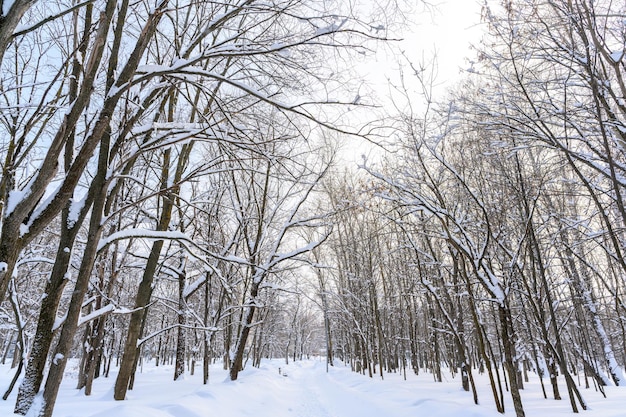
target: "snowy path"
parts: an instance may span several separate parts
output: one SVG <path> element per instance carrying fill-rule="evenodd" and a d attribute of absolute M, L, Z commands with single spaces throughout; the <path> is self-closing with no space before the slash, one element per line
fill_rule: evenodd
<path fill-rule="evenodd" d="M 445 390 L 433 391 L 434 397 L 430 396 L 428 391 L 416 392 L 413 385 L 406 384 L 383 381 L 378 378 L 370 379 L 351 372 L 344 367 L 331 368 L 327 374 L 324 363 L 307 361 L 294 363 L 290 369 L 288 378 L 292 380 L 294 390 L 296 394 L 293 398 L 302 403 L 294 416 L 303 417 L 375 417 L 454 416 L 473 417 L 497 415 L 499 414 L 480 408 L 468 410 L 465 404 L 435 397 L 445 397 L 456 392 L 463 399 L 466 394 L 461 392 L 459 387 L 453 388 L 448 394 Z"/>
<path fill-rule="evenodd" d="M 296 362 L 290 369 L 287 378 L 295 394 L 292 398 L 296 401 L 295 415 L 299 417 L 341 417 L 345 416 L 376 417 L 390 415 L 388 407 L 381 407 L 374 398 L 369 398 L 356 390 L 342 384 L 325 372 L 324 364 L 317 362 Z"/>
<path fill-rule="evenodd" d="M 129 392 L 127 401 L 117 402 L 112 400 L 113 377 L 96 379 L 93 396 L 87 397 L 75 389 L 76 382 L 70 371 L 62 386 L 54 417 L 417 417 L 501 417 L 494 409 L 483 380 L 478 388 L 482 406 L 473 405 L 470 394 L 462 391 L 458 380 L 449 380 L 436 384 L 428 374 L 410 375 L 406 382 L 400 374 L 385 375 L 385 381 L 353 373 L 345 366 L 334 366 L 327 374 L 324 362 L 319 360 L 299 361 L 285 366 L 284 361 L 264 361 L 260 369 L 249 367 L 241 373 L 239 381 L 228 381 L 226 372 L 218 364 L 212 367 L 209 385 L 201 385 L 201 369 L 193 376 L 187 375 L 184 381 L 172 382 L 173 367 L 156 367 L 147 365 L 137 376 L 135 389 Z M 583 390 L 583 394 L 593 409 L 582 413 L 580 417 L 625 417 L 626 389 L 608 387 L 609 399 L 604 399 L 592 389 Z M 531 382 L 523 394 L 527 417 L 573 417 L 566 401 L 543 400 L 537 382 Z M 0 401 L 0 417 L 11 416 L 15 398 L 15 391 L 7 401 Z M 0 388 L 6 387 L 13 371 L 7 366 L 0 366 Z M 506 416 L 515 416 L 508 399 Z"/>

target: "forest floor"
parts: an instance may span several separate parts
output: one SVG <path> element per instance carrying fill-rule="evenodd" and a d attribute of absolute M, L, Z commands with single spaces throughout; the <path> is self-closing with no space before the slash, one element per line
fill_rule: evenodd
<path fill-rule="evenodd" d="M 209 385 L 202 385 L 201 367 L 197 367 L 195 375 L 186 375 L 183 380 L 172 381 L 173 367 L 146 365 L 137 375 L 135 389 L 129 392 L 126 401 L 117 402 L 112 399 L 112 389 L 116 375 L 95 380 L 93 393 L 89 398 L 76 389 L 75 371 L 69 369 L 60 391 L 54 417 L 297 417 L 490 417 L 502 416 L 495 411 L 486 378 L 477 376 L 480 405 L 473 405 L 471 394 L 463 391 L 458 377 L 454 379 L 448 373 L 443 383 L 435 383 L 431 374 L 407 375 L 407 381 L 402 373 L 390 374 L 373 378 L 351 372 L 349 368 L 342 365 L 331 367 L 327 374 L 324 361 L 318 359 L 292 362 L 287 366 L 283 360 L 264 361 L 260 368 L 247 367 L 236 382 L 229 381 L 227 373 L 217 364 L 211 367 Z M 607 399 L 593 388 L 581 390 L 591 409 L 580 413 L 581 417 L 626 417 L 626 388 L 606 387 Z M 573 416 L 567 399 L 560 401 L 543 399 L 538 379 L 534 377 L 526 386 L 523 395 L 526 417 L 548 417 Z M 0 416 L 12 416 L 17 387 L 7 401 L 0 400 Z M 4 392 L 14 371 L 3 365 L 0 369 L 0 389 Z M 515 416 L 508 394 L 506 416 Z"/>

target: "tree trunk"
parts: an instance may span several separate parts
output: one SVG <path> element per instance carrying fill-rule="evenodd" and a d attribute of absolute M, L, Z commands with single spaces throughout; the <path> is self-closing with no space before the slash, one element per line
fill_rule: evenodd
<path fill-rule="evenodd" d="M 152 292 L 152 285 L 158 264 L 161 251 L 164 241 L 160 240 L 153 243 L 152 248 L 145 267 L 142 280 L 139 285 L 135 299 L 134 310 L 131 314 L 125 343 L 119 371 L 115 384 L 114 391 L 114 400 L 121 400 L 125 399 L 131 377 L 134 372 L 134 364 L 136 360 L 138 348 L 137 344 L 139 338 L 146 307 L 149 303 Z M 162 213 L 161 221 L 165 221 L 165 213 Z M 166 222 L 169 224 L 169 217 Z"/>
<path fill-rule="evenodd" d="M 137 354 L 137 344 L 145 314 L 145 308 L 149 303 L 152 292 L 152 287 L 164 242 L 163 240 L 158 240 L 153 243 L 135 299 L 134 311 L 131 315 L 120 368 L 114 387 L 114 400 L 124 400 L 127 392 Z M 162 210 L 157 227 L 157 231 L 167 231 L 170 225 L 174 203 L 175 189 L 168 191 L 169 185 L 170 164 L 171 150 L 167 148 L 164 152 L 161 174 L 161 189 L 164 193 Z M 179 166 L 183 162 L 179 159 Z"/>
<path fill-rule="evenodd" d="M 15 0 L 11 5 L 6 15 L 0 16 L 0 63 L 3 61 L 4 54 L 12 39 L 13 32 L 19 23 L 20 20 L 30 7 L 35 4 L 37 0 Z M 4 0 L 4 2 L 8 2 L 10 0 Z"/>
<path fill-rule="evenodd" d="M 471 286 L 471 282 L 466 272 L 464 258 L 460 256 L 460 266 L 459 271 L 464 281 L 469 297 L 470 310 L 475 329 L 479 353 L 481 356 L 487 370 L 491 389 L 497 411 L 504 414 L 505 410 L 504 404 L 504 400 L 501 389 L 494 378 L 492 364 L 489 354 L 487 351 L 486 342 L 484 335 L 484 329 L 479 319 L 475 300 Z"/>
<path fill-rule="evenodd" d="M 256 309 L 256 298 L 258 295 L 259 282 L 253 282 L 250 291 L 250 299 L 247 307 L 246 308 L 246 312 L 240 335 L 236 344 L 235 353 L 233 357 L 230 369 L 230 379 L 234 381 L 238 379 L 238 373 L 242 370 L 244 353 Z"/>
<path fill-rule="evenodd" d="M 179 300 L 178 301 L 178 313 L 177 311 L 178 320 L 176 353 L 174 380 L 178 380 L 184 375 L 185 369 L 186 342 L 185 338 L 186 312 L 187 306 L 184 297 L 184 292 L 186 284 L 185 261 L 184 258 L 181 263 L 178 279 Z"/>
<path fill-rule="evenodd" d="M 53 330 L 57 315 L 57 311 L 64 288 L 68 280 L 67 272 L 71 257 L 71 250 L 79 227 L 70 229 L 62 227 L 59 245 L 54 265 L 45 289 L 46 297 L 42 298 L 37 326 L 30 352 L 24 378 L 19 386 L 14 413 L 25 415 L 31 406 L 34 399 L 41 386 L 48 355 L 54 337 Z M 62 219 L 67 225 L 68 208 L 63 213 Z"/>
<path fill-rule="evenodd" d="M 89 282 L 96 257 L 102 231 L 101 226 L 107 191 L 106 182 L 106 177 L 108 165 L 110 135 L 105 135 L 100 145 L 100 150 L 98 162 L 98 172 L 93 182 L 96 186 L 97 193 L 95 197 L 91 214 L 88 237 L 79 271 L 66 316 L 50 367 L 43 395 L 43 406 L 40 412 L 35 414 L 39 417 L 51 417 L 69 354 L 70 354 L 75 334 L 78 328 L 78 323 L 81 313 L 84 297 L 88 289 Z"/>
<path fill-rule="evenodd" d="M 93 331 L 91 339 L 91 349 L 86 371 L 85 390 L 85 396 L 91 395 L 93 383 L 93 380 L 99 376 L 100 367 L 102 363 L 102 359 L 104 350 L 104 343 L 106 328 L 107 316 L 101 316 L 93 321 L 92 325 Z M 99 271 L 100 279 L 100 289 L 107 297 L 111 296 L 115 284 L 117 280 L 118 272 L 113 270 L 109 275 L 105 286 L 105 271 L 104 264 L 102 264 Z M 95 308 L 98 309 L 102 307 L 102 296 L 98 295 Z M 115 268 L 116 250 L 114 253 L 111 264 L 111 269 Z"/>
<path fill-rule="evenodd" d="M 512 325 L 512 321 L 508 307 L 501 305 L 499 307 L 499 316 L 501 324 L 501 336 L 504 349 L 505 363 L 509 380 L 514 408 L 517 417 L 524 417 L 525 415 L 521 399 L 518 375 L 518 370 L 516 365 L 515 356 L 514 337 Z"/>

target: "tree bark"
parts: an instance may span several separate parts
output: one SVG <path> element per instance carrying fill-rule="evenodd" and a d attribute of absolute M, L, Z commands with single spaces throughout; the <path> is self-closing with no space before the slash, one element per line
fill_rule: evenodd
<path fill-rule="evenodd" d="M 235 351 L 230 368 L 229 374 L 232 381 L 237 380 L 239 372 L 243 369 L 243 359 L 247 342 L 253 321 L 256 309 L 256 298 L 258 295 L 258 291 L 259 283 L 253 281 L 250 291 L 250 298 L 246 307 L 246 312 L 240 335 L 236 344 Z"/>
<path fill-rule="evenodd" d="M 186 332 L 184 327 L 186 324 L 186 313 L 187 306 L 185 300 L 184 293 L 186 285 L 185 260 L 182 258 L 178 278 L 178 310 L 177 315 L 178 323 L 177 334 L 176 353 L 174 379 L 175 381 L 180 379 L 184 375 L 185 369 L 186 341 L 185 334 Z"/>
<path fill-rule="evenodd" d="M 127 392 L 137 354 L 137 345 L 145 313 L 145 308 L 149 303 L 152 292 L 152 286 L 158 265 L 164 242 L 163 240 L 158 240 L 153 243 L 135 299 L 134 310 L 131 315 L 119 372 L 115 382 L 114 395 L 115 400 L 124 400 Z M 163 204 L 157 230 L 162 231 L 168 230 L 171 221 L 174 204 L 173 192 L 165 191 L 168 189 L 170 157 L 171 152 L 168 148 L 164 153 L 164 157 L 161 175 L 161 188 L 164 193 Z"/>
<path fill-rule="evenodd" d="M 96 258 L 102 232 L 102 226 L 103 212 L 107 194 L 106 177 L 108 170 L 109 148 L 110 137 L 107 133 L 103 138 L 100 145 L 97 174 L 93 182 L 97 191 L 95 196 L 90 219 L 88 237 L 76 282 L 65 319 L 53 357 L 43 393 L 43 407 L 35 415 L 39 417 L 51 417 L 56 401 L 58 392 L 77 329 L 84 298 L 87 291 L 91 275 Z"/>
<path fill-rule="evenodd" d="M 518 377 L 518 371 L 515 359 L 515 349 L 514 345 L 512 321 L 508 307 L 500 305 L 499 308 L 499 316 L 501 324 L 501 336 L 504 349 L 505 361 L 505 366 L 508 374 L 514 408 L 517 417 L 525 417 L 525 413 L 523 407 L 520 393 L 520 389 Z"/>
<path fill-rule="evenodd" d="M 13 33 L 23 15 L 35 4 L 37 0 L 14 0 L 6 15 L 0 16 L 0 63 L 2 62 L 6 50 L 10 43 L 13 36 Z M 0 14 L 2 10 L 4 2 L 8 2 L 10 0 L 2 0 L 0 3 Z"/>

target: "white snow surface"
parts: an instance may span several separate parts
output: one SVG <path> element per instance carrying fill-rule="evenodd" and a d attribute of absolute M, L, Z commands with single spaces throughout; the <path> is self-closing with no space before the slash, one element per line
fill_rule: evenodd
<path fill-rule="evenodd" d="M 109 378 L 100 378 L 95 381 L 92 395 L 88 398 L 76 389 L 76 360 L 70 360 L 53 417 L 204 417 L 209 416 L 232 417 L 461 417 L 490 417 L 503 416 L 494 410 L 484 375 L 477 375 L 481 405 L 474 405 L 470 394 L 461 389 L 460 380 L 451 378 L 449 373 L 443 383 L 434 382 L 431 374 L 423 373 L 417 376 L 408 371 L 406 382 L 401 373 L 385 374 L 385 380 L 369 377 L 351 372 L 349 368 L 340 364 L 326 372 L 324 360 L 319 358 L 285 364 L 284 360 L 264 361 L 259 369 L 247 366 L 236 381 L 229 381 L 227 372 L 222 369 L 221 364 L 211 365 L 209 385 L 202 385 L 202 364 L 197 365 L 195 375 L 186 374 L 180 381 L 173 381 L 173 365 L 155 367 L 154 362 L 146 363 L 138 373 L 134 390 L 129 391 L 125 401 L 112 400 L 115 377 L 113 370 Z M 626 415 L 626 389 L 618 387 L 607 387 L 607 399 L 593 389 L 582 388 L 582 393 L 590 406 L 590 410 L 580 412 L 581 417 L 616 417 Z M 538 378 L 531 378 L 522 394 L 527 417 L 548 417 L 573 416 L 566 398 L 560 401 L 542 399 Z M 0 416 L 12 416 L 17 387 L 7 401 L 0 401 Z M 0 386 L 3 392 L 14 373 L 7 364 L 0 367 Z M 509 397 L 505 416 L 515 416 Z"/>

